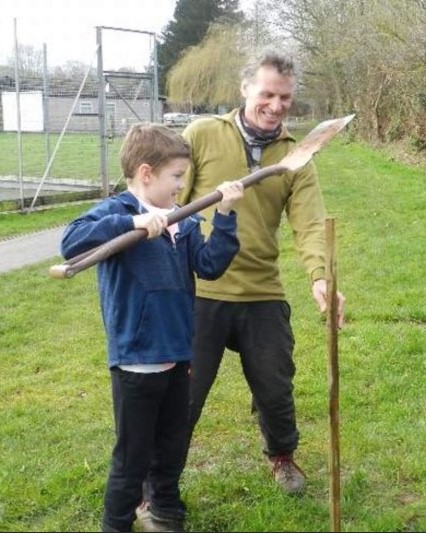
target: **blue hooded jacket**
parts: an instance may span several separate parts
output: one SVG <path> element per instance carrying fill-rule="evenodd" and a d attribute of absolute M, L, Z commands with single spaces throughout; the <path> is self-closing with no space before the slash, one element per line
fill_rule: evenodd
<path fill-rule="evenodd" d="M 194 273 L 200 278 L 208 280 L 218 279 L 225 271 L 240 248 L 236 230 L 236 213 L 225 216 L 215 212 L 213 222 L 213 230 L 208 240 L 204 239 L 200 229 L 201 216 L 193 215 L 179 222 L 179 230 L 173 243 L 167 231 L 157 238 L 143 240 L 99 263 L 97 268 L 102 316 L 108 340 L 108 364 L 110 368 L 120 365 L 173 362 L 190 360 L 192 356 L 191 344 L 193 333 L 193 308 L 195 293 L 195 282 Z M 85 214 L 73 221 L 66 229 L 62 237 L 61 254 L 68 259 L 98 246 L 124 233 L 134 229 L 133 216 L 142 212 L 137 198 L 127 191 L 116 196 L 106 199 Z"/>

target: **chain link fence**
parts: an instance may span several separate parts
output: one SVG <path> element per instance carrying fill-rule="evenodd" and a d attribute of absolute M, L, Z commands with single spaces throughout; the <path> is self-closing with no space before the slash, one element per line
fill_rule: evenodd
<path fill-rule="evenodd" d="M 0 210 L 25 209 L 52 202 L 106 196 L 114 192 L 121 179 L 118 155 L 123 136 L 134 122 L 161 122 L 163 114 L 163 100 L 158 93 L 156 38 L 154 33 L 130 29 L 98 26 L 96 30 L 96 47 L 90 65 L 78 61 L 68 62 L 66 68 L 49 66 L 47 45 L 39 49 L 30 46 L 20 47 L 15 34 L 13 65 L 1 67 L 0 84 Z M 131 38 L 132 47 L 148 43 L 149 55 L 141 58 L 141 64 L 106 70 L 104 65 L 108 65 L 104 41 L 112 43 L 122 40 L 123 36 Z"/>

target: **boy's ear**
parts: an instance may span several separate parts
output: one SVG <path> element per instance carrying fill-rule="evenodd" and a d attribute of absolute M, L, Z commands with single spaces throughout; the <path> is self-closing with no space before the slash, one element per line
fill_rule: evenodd
<path fill-rule="evenodd" d="M 137 172 L 139 177 L 143 183 L 147 183 L 150 181 L 152 173 L 152 168 L 149 164 L 145 163 L 142 163 L 138 168 Z"/>

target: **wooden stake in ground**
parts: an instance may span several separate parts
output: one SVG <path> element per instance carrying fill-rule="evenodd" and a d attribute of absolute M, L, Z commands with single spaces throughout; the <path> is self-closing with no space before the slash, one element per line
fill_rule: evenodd
<path fill-rule="evenodd" d="M 338 332 L 337 286 L 335 240 L 335 222 L 333 218 L 326 218 L 325 225 L 326 257 L 327 307 L 328 358 L 329 411 L 330 442 L 329 447 L 329 479 L 331 532 L 341 532 L 340 513 L 340 453 L 339 430 L 339 376 L 338 353 Z"/>

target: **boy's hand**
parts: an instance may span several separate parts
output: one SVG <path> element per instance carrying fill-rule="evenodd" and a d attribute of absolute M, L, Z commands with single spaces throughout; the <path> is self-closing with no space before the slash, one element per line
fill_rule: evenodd
<path fill-rule="evenodd" d="M 218 203 L 217 210 L 220 214 L 229 215 L 232 207 L 235 202 L 243 197 L 244 193 L 244 186 L 240 181 L 236 180 L 231 182 L 227 181 L 223 182 L 216 190 L 220 191 L 223 195 L 222 200 Z"/>
<path fill-rule="evenodd" d="M 164 215 L 156 213 L 146 213 L 137 215 L 133 216 L 134 229 L 146 229 L 148 233 L 148 239 L 158 237 L 167 226 L 167 217 Z"/>

